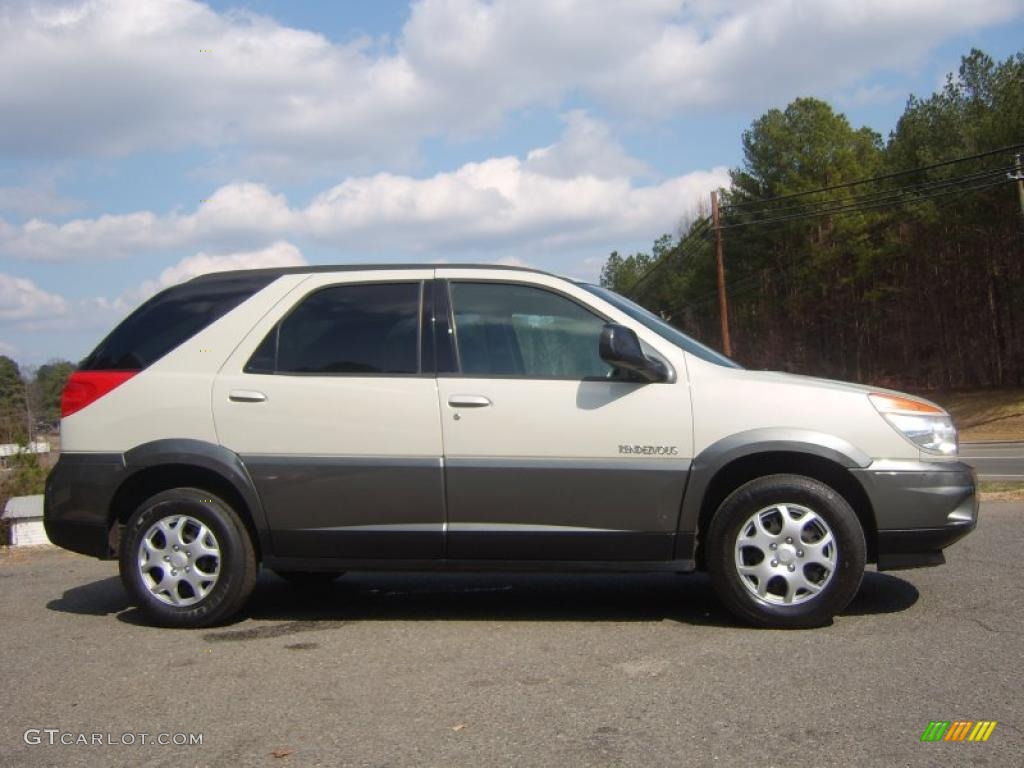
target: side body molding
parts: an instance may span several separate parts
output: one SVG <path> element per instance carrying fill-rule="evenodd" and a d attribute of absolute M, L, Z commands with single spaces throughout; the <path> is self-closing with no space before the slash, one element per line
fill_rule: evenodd
<path fill-rule="evenodd" d="M 229 482 L 242 498 L 251 512 L 252 520 L 260 539 L 260 543 L 264 551 L 270 551 L 269 531 L 265 514 L 261 501 L 251 477 L 239 456 L 225 447 L 204 441 L 191 439 L 165 439 L 142 444 L 124 453 L 124 460 L 129 476 L 149 467 L 174 464 L 195 466 L 215 472 Z"/>
<path fill-rule="evenodd" d="M 840 437 L 808 430 L 785 428 L 759 428 L 730 435 L 708 446 L 694 458 L 680 511 L 675 558 L 688 559 L 695 557 L 699 518 L 704 499 L 712 480 L 721 469 L 737 459 L 760 454 L 781 452 L 803 454 L 824 458 L 849 469 L 866 468 L 873 460 L 865 453 Z"/>

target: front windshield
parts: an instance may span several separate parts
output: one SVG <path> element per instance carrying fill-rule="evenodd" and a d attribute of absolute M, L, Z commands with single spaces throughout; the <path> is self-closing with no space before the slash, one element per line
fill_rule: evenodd
<path fill-rule="evenodd" d="M 645 308 L 608 289 L 591 284 L 579 283 L 580 287 L 598 296 L 671 343 L 701 359 L 714 364 L 737 369 L 742 368 L 738 363 L 699 342 L 678 330 Z"/>

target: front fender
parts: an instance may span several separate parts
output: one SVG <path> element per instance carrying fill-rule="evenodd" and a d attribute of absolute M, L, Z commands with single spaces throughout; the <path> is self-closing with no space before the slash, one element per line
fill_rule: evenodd
<path fill-rule="evenodd" d="M 759 454 L 776 453 L 797 453 L 824 458 L 849 469 L 864 468 L 872 463 L 871 457 L 842 438 L 810 430 L 790 428 L 759 428 L 730 435 L 710 445 L 696 455 L 692 464 L 679 516 L 677 558 L 692 558 L 694 554 L 697 530 L 704 498 L 712 481 L 718 472 L 735 460 Z"/>

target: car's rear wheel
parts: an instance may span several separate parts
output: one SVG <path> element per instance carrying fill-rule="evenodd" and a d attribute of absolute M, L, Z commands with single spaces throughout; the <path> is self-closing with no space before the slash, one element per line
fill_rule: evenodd
<path fill-rule="evenodd" d="M 707 533 L 706 560 L 715 590 L 728 609 L 740 619 L 759 626 L 782 628 L 806 628 L 826 624 L 849 604 L 859 588 L 864 570 L 866 549 L 863 531 L 853 509 L 839 493 L 820 481 L 797 475 L 772 475 L 752 480 L 732 493 L 717 509 Z"/>
<path fill-rule="evenodd" d="M 122 581 L 138 605 L 159 625 L 179 627 L 205 627 L 224 621 L 236 613 L 252 592 L 257 572 L 254 548 L 245 526 L 229 503 L 206 491 L 194 488 L 176 488 L 161 492 L 142 503 L 129 519 L 122 538 L 119 562 Z"/>

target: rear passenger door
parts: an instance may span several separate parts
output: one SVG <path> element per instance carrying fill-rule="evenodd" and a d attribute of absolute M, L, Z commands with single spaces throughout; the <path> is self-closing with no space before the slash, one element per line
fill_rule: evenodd
<path fill-rule="evenodd" d="M 443 556 L 444 509 L 439 412 L 431 360 L 424 366 L 421 351 L 425 297 L 432 269 L 313 274 L 255 326 L 218 374 L 212 395 L 215 423 L 220 442 L 240 455 L 254 481 L 268 517 L 275 554 L 282 557 L 393 558 L 433 559 Z"/>
<path fill-rule="evenodd" d="M 674 367 L 678 376 L 673 382 L 645 383 L 624 379 L 599 357 L 599 338 L 607 320 L 628 321 L 594 307 L 583 290 L 556 278 L 528 273 L 477 271 L 452 267 L 437 272 L 450 280 L 446 291 L 440 282 L 436 290 L 451 309 L 438 313 L 448 332 L 437 335 L 455 342 L 449 353 L 438 343 L 438 386 L 442 416 L 448 508 L 448 557 L 491 560 L 671 560 L 679 508 L 689 466 L 692 441 L 690 403 L 681 351 L 639 328 L 652 351 Z"/>

